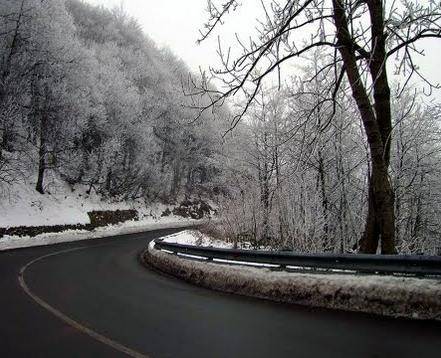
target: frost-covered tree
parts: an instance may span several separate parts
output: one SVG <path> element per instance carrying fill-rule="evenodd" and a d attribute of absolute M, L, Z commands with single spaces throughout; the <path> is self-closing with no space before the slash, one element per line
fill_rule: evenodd
<path fill-rule="evenodd" d="M 393 114 L 393 127 L 394 135 L 392 143 L 391 170 L 392 182 L 395 193 L 395 209 L 397 221 L 396 230 L 397 244 L 402 252 L 439 254 L 441 248 L 439 211 L 441 195 L 439 178 L 441 167 L 441 149 L 439 141 L 441 126 L 441 114 L 439 105 L 423 104 L 420 95 L 408 89 L 392 104 Z"/>
<path fill-rule="evenodd" d="M 366 149 L 367 144 L 360 117 L 358 124 L 354 119 L 359 115 L 353 106 L 353 99 L 343 94 L 339 97 L 339 105 L 329 126 L 322 126 L 323 120 L 329 118 L 329 112 L 312 110 L 321 97 L 320 87 L 326 86 L 327 76 L 317 76 L 315 83 L 294 82 L 288 88 L 262 91 L 258 102 L 251 106 L 246 119 L 237 129 L 236 137 L 240 136 L 242 146 L 239 152 L 230 151 L 229 158 L 234 164 L 225 170 L 230 176 L 232 194 L 221 201 L 221 213 L 224 219 L 221 228 L 224 234 L 235 242 L 249 241 L 258 246 L 288 249 L 306 252 L 353 252 L 357 245 L 357 235 L 363 228 L 363 218 L 367 211 L 367 185 L 371 168 Z M 439 105 L 425 102 L 422 95 L 408 90 L 392 103 L 392 119 L 394 135 L 391 148 L 391 181 L 396 197 L 395 203 L 397 248 L 400 253 L 415 253 L 438 254 L 440 245 L 439 206 L 440 193 L 439 178 L 440 163 L 439 134 Z M 305 72 L 314 71 L 314 60 L 306 67 Z"/>
<path fill-rule="evenodd" d="M 370 166 L 368 198 L 369 203 L 365 226 L 359 245 L 361 252 L 375 253 L 380 244 L 382 253 L 395 254 L 395 228 L 394 195 L 389 176 L 390 155 L 392 131 L 391 97 L 387 63 L 393 60 L 397 61 L 399 70 L 409 78 L 415 75 L 422 76 L 418 67 L 414 65 L 414 55 L 419 53 L 417 46 L 418 41 L 425 38 L 441 38 L 440 4 L 435 2 L 404 1 L 400 2 L 380 0 L 365 1 L 319 0 L 287 0 L 283 1 L 262 1 L 264 16 L 259 22 L 257 35 L 246 42 L 238 37 L 238 47 L 242 52 L 220 51 L 223 67 L 212 72 L 213 76 L 221 80 L 225 87 L 221 90 L 213 90 L 206 85 L 205 90 L 212 94 L 213 102 L 204 109 L 223 103 L 225 99 L 241 92 L 248 99 L 242 110 L 233 120 L 233 128 L 250 107 L 265 80 L 273 73 L 283 74 L 289 62 L 307 55 L 318 48 L 326 60 L 321 66 L 319 73 L 323 73 L 334 78 L 329 86 L 323 89 L 324 95 L 320 102 L 321 106 L 330 108 L 331 119 L 335 112 L 337 95 L 345 77 L 362 122 L 368 145 Z M 201 41 L 205 39 L 239 4 L 236 0 L 210 1 L 208 3 L 209 20 L 201 33 Z M 432 88 L 431 83 L 426 78 L 426 83 Z"/>
<path fill-rule="evenodd" d="M 194 122 L 195 113 L 191 100 L 183 94 L 182 85 L 189 72 L 187 66 L 167 49 L 160 49 L 142 31 L 137 21 L 127 15 L 121 7 L 110 10 L 75 0 L 58 1 L 50 0 L 40 2 L 9 0 L 0 4 L 0 41 L 1 66 L 0 97 L 1 141 L 0 155 L 1 181 L 11 182 L 32 172 L 35 177 L 35 188 L 42 194 L 46 192 L 45 174 L 54 172 L 71 185 L 84 184 L 88 193 L 94 191 L 101 195 L 119 200 L 131 200 L 138 198 L 175 202 L 186 196 L 211 196 L 215 174 L 220 166 L 215 158 L 220 148 L 221 121 L 215 121 L 209 115 L 202 121 Z"/>

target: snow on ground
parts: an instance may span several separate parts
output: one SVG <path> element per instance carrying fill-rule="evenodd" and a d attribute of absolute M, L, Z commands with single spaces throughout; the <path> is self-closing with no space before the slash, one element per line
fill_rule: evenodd
<path fill-rule="evenodd" d="M 167 208 L 163 204 L 152 204 L 147 208 L 142 200 L 129 202 L 113 202 L 103 199 L 93 191 L 90 195 L 86 194 L 88 187 L 84 185 L 77 185 L 73 188 L 53 174 L 48 173 L 46 180 L 46 192 L 43 196 L 35 190 L 35 182 L 32 177 L 16 183 L 6 188 L 0 186 L 0 227 L 4 228 L 22 226 L 43 226 L 77 224 L 87 224 L 91 222 L 86 212 L 96 210 L 113 210 L 136 209 L 139 214 L 139 221 L 130 221 L 115 225 L 97 228 L 93 231 L 81 230 L 72 230 L 55 233 L 47 233 L 31 237 L 6 236 L 0 237 L 0 251 L 17 248 L 44 245 L 74 241 L 147 231 L 164 228 L 187 227 L 195 224 L 196 220 L 191 220 L 171 215 L 166 217 L 161 217 L 161 213 Z"/>
<path fill-rule="evenodd" d="M 66 225 L 64 224 L 86 224 L 91 223 L 86 212 L 96 210 L 112 210 L 135 209 L 140 213 L 141 219 L 148 216 L 158 217 L 166 207 L 160 204 L 153 205 L 147 208 L 141 200 L 130 202 L 120 202 L 116 203 L 109 201 L 102 200 L 100 196 L 93 191 L 90 195 L 85 194 L 88 188 L 86 185 L 76 185 L 74 189 L 54 175 L 50 176 L 48 173 L 47 184 L 47 193 L 42 195 L 35 190 L 35 183 L 30 179 L 26 179 L 21 182 L 15 183 L 2 193 L 0 197 L 0 227 L 33 226 Z"/>
<path fill-rule="evenodd" d="M 79 230 L 69 230 L 59 233 L 47 233 L 31 237 L 24 237 L 10 236 L 6 235 L 0 239 L 0 251 L 19 248 L 49 245 L 59 243 L 77 241 L 89 239 L 102 238 L 111 236 L 129 234 L 160 229 L 187 227 L 194 225 L 198 221 L 181 218 L 169 217 L 159 219 L 149 218 L 138 221 L 129 221 L 116 225 L 111 225 L 104 227 L 97 228 L 93 231 Z"/>
<path fill-rule="evenodd" d="M 186 230 L 178 233 L 169 235 L 163 238 L 162 238 L 164 242 L 205 247 L 232 249 L 234 248 L 234 244 L 229 242 L 214 239 L 196 230 Z M 223 263 L 231 263 L 235 264 L 252 266 L 261 267 L 277 267 L 278 265 L 249 262 L 235 260 L 233 261 L 221 259 L 215 259 L 212 261 Z M 252 249 L 251 245 L 248 243 L 241 243 L 240 249 Z M 180 256 L 204 259 L 204 257 L 200 257 L 192 255 L 186 254 L 179 254 Z"/>
<path fill-rule="evenodd" d="M 213 239 L 203 234 L 198 231 L 192 230 L 186 230 L 181 232 L 164 237 L 162 241 L 169 243 L 174 243 L 188 245 L 201 246 L 206 247 L 227 248 L 232 249 L 234 244 L 219 240 Z"/>
<path fill-rule="evenodd" d="M 233 249 L 235 245 L 231 242 L 224 241 L 222 240 L 214 239 L 199 231 L 195 230 L 186 230 L 181 232 L 167 236 L 163 238 L 164 242 L 198 246 L 207 247 L 220 248 Z M 237 242 L 237 249 L 250 250 L 256 250 L 254 249 L 270 251 L 272 249 L 266 246 L 254 247 L 251 243 L 247 242 Z M 257 264 L 258 266 L 262 265 Z"/>
<path fill-rule="evenodd" d="M 292 303 L 310 306 L 330 308 L 379 314 L 397 317 L 406 317 L 428 319 L 441 319 L 441 280 L 388 276 L 289 272 L 269 269 L 235 265 L 228 265 L 197 260 L 190 260 L 155 249 L 151 244 L 143 257 L 145 261 L 162 271 L 198 285 L 211 289 L 281 302 Z"/>

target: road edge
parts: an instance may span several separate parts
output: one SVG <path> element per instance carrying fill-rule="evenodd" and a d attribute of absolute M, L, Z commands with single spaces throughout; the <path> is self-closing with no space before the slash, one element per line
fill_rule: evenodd
<path fill-rule="evenodd" d="M 344 275 L 326 274 L 296 273 L 273 272 L 267 269 L 207 262 L 186 258 L 154 249 L 154 245 L 150 244 L 140 255 L 140 260 L 145 266 L 195 285 L 218 291 L 236 294 L 279 302 L 315 307 L 367 313 L 385 316 L 429 320 L 441 320 L 441 282 L 436 280 L 408 278 L 396 278 L 404 283 L 398 287 L 385 285 L 381 276 L 376 276 L 379 283 L 355 284 L 346 282 Z M 416 287 L 412 286 L 408 287 L 405 283 L 416 283 L 420 285 Z"/>
<path fill-rule="evenodd" d="M 0 238 L 0 252 L 10 250 L 25 249 L 29 247 L 33 247 L 53 245 L 95 239 L 104 239 L 109 237 L 147 232 L 158 230 L 192 227 L 196 227 L 207 222 L 207 220 L 193 221 L 187 221 L 163 222 L 147 223 L 144 225 L 127 226 L 101 227 L 98 231 L 74 232 L 67 232 L 43 234 L 32 237 L 15 238 L 6 240 Z"/>
<path fill-rule="evenodd" d="M 63 254 L 75 251 L 102 246 L 107 244 L 100 244 L 92 246 L 83 246 L 57 251 L 37 257 L 23 265 L 21 268 L 18 275 L 18 283 L 21 288 L 35 303 L 68 325 L 97 341 L 121 353 L 134 358 L 151 358 L 147 354 L 141 353 L 126 346 L 97 332 L 91 328 L 85 326 L 79 322 L 73 319 L 51 305 L 33 292 L 27 284 L 25 278 L 26 271 L 34 264 L 49 257 Z"/>

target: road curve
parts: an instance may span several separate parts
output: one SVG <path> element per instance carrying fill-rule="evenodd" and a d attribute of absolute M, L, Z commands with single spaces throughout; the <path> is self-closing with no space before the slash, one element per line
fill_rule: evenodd
<path fill-rule="evenodd" d="M 279 304 L 205 290 L 149 270 L 139 264 L 137 256 L 150 240 L 175 231 L 168 229 L 146 233 L 73 243 L 0 252 L 0 308 L 2 312 L 0 328 L 0 357 L 122 357 L 126 356 L 169 357 L 431 357 L 437 357 L 441 349 L 441 323 L 384 318 L 362 314 L 332 311 Z M 37 258 L 42 258 L 27 266 L 23 278 L 28 294 L 20 284 L 19 275 L 22 268 Z"/>

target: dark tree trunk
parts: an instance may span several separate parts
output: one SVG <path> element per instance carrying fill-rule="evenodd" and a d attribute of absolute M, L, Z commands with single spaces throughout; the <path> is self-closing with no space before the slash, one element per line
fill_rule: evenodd
<path fill-rule="evenodd" d="M 199 167 L 200 177 L 199 184 L 203 184 L 207 182 L 208 180 L 208 174 L 207 170 L 204 166 L 200 166 L 202 167 Z"/>
<path fill-rule="evenodd" d="M 279 150 L 278 146 L 275 146 L 274 152 L 275 174 L 276 178 L 277 198 L 278 211 L 279 233 L 279 239 L 282 246 L 283 247 L 287 246 L 286 245 L 284 231 L 284 212 L 282 206 L 281 199 L 282 201 L 280 168 L 279 157 Z M 275 130 L 275 137 L 277 141 L 279 139 L 277 124 Z"/>
<path fill-rule="evenodd" d="M 368 215 L 365 230 L 360 241 L 360 251 L 364 253 L 376 253 L 378 244 L 381 238 L 381 253 L 386 254 L 395 254 L 394 235 L 395 235 L 394 214 L 394 197 L 387 173 L 382 175 L 377 173 L 373 166 L 373 171 L 370 177 L 369 190 L 369 200 Z"/>
<path fill-rule="evenodd" d="M 44 177 L 46 166 L 46 146 L 47 124 L 47 115 L 44 110 L 40 119 L 40 136 L 39 155 L 38 176 L 37 178 L 36 189 L 39 193 L 44 194 Z"/>
<path fill-rule="evenodd" d="M 44 194 L 44 178 L 46 167 L 47 146 L 48 130 L 49 129 L 48 125 L 49 101 L 49 89 L 47 84 L 45 84 L 43 90 L 42 103 L 40 108 L 40 102 L 37 97 L 33 99 L 34 103 L 34 113 L 40 121 L 40 127 L 38 131 L 39 137 L 39 157 L 38 174 L 36 186 L 36 189 L 39 193 Z M 38 84 L 37 86 L 33 81 L 34 90 L 38 88 Z"/>
<path fill-rule="evenodd" d="M 43 185 L 44 181 L 45 165 L 44 153 L 44 149 L 40 145 L 39 156 L 40 156 L 39 161 L 38 174 L 36 186 L 36 189 L 39 193 L 44 194 L 44 189 Z"/>
<path fill-rule="evenodd" d="M 190 166 L 187 171 L 187 175 L 186 182 L 185 186 L 188 193 L 190 194 L 193 192 L 194 188 L 194 171 Z"/>
<path fill-rule="evenodd" d="M 325 172 L 322 154 L 321 148 L 318 151 L 318 174 L 319 184 L 321 196 L 321 200 L 323 216 L 323 249 L 328 250 L 330 246 L 332 246 L 330 241 L 329 234 L 329 214 L 328 216 L 329 208 L 329 202 L 327 197 L 326 188 Z"/>
<path fill-rule="evenodd" d="M 270 201 L 269 173 L 268 156 L 268 135 L 265 128 L 262 140 L 262 147 L 261 149 L 262 153 L 259 157 L 258 170 L 260 193 L 260 201 L 262 209 L 262 222 L 261 226 L 262 230 L 261 235 L 261 239 L 266 242 L 269 238 L 269 223 Z M 259 152 L 259 144 L 256 139 L 256 147 Z"/>
<path fill-rule="evenodd" d="M 112 171 L 113 170 L 109 169 L 106 176 L 105 185 L 106 192 L 110 195 L 112 184 Z"/>
<path fill-rule="evenodd" d="M 392 126 L 390 100 L 390 89 L 388 83 L 386 64 L 386 49 L 384 27 L 383 0 L 373 0 L 367 3 L 369 10 L 372 27 L 372 45 L 373 51 L 369 65 L 374 89 L 374 105 L 376 117 L 382 141 L 382 162 L 378 162 L 372 161 L 373 167 L 371 182 L 373 183 L 373 196 L 372 200 L 374 204 L 379 210 L 377 214 L 377 223 L 381 236 L 381 253 L 386 254 L 395 254 L 395 212 L 394 195 L 388 172 L 390 161 L 391 136 Z"/>
<path fill-rule="evenodd" d="M 269 195 L 270 197 L 269 189 L 269 185 L 267 175 L 265 175 L 265 179 L 262 184 L 261 201 L 261 202 L 263 206 L 263 221 L 262 226 L 263 228 L 262 233 L 262 237 L 265 241 L 269 239 L 269 216 L 270 208 Z M 267 170 L 267 165 L 265 165 L 265 169 L 263 170 Z"/>
<path fill-rule="evenodd" d="M 175 162 L 173 166 L 173 177 L 171 185 L 170 196 L 170 200 L 175 201 L 176 200 L 178 195 L 181 182 L 181 165 L 178 160 L 175 160 Z"/>
<path fill-rule="evenodd" d="M 374 104 L 372 104 L 362 81 L 357 63 L 356 46 L 351 36 L 348 26 L 348 22 L 342 0 L 333 0 L 334 20 L 337 32 L 338 48 L 341 55 L 352 91 L 352 94 L 360 113 L 367 138 L 372 166 L 372 172 L 369 178 L 369 206 L 365 230 L 360 241 L 360 252 L 367 253 L 375 253 L 380 239 L 381 241 L 381 253 L 386 254 L 395 254 L 395 231 L 394 196 L 388 173 L 390 153 L 391 117 L 390 102 L 390 94 L 385 63 L 386 61 L 382 0 L 373 0 L 368 3 L 372 26 L 373 53 L 365 60 L 369 60 L 369 69 L 374 85 Z"/>

